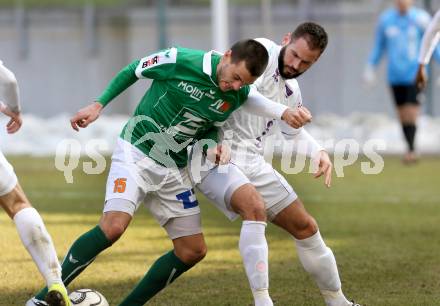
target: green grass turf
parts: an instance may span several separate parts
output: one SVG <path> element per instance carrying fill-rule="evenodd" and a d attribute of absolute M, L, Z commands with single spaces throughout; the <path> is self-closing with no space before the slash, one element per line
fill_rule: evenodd
<path fill-rule="evenodd" d="M 368 306 L 397 306 L 440 305 L 440 196 L 439 187 L 440 159 L 426 158 L 415 166 L 404 167 L 397 158 L 386 158 L 384 171 L 378 175 L 363 175 L 359 163 L 345 169 L 345 178 L 334 178 L 332 189 L 326 189 L 321 181 L 315 181 L 309 173 L 287 176 L 307 208 L 318 221 L 323 237 L 335 253 L 346 295 Z M 101 213 L 106 175 L 86 175 L 79 170 L 74 173 L 74 184 L 66 184 L 62 174 L 54 168 L 53 159 L 17 157 L 10 159 L 28 196 L 42 215 L 55 243 L 60 259 L 77 236 L 96 225 Z M 209 251 L 205 260 L 188 272 L 156 297 L 149 305 L 250 305 L 252 300 L 237 248 L 240 222 L 230 223 L 199 195 L 203 216 L 203 226 Z M 125 296 L 158 256 L 171 249 L 171 243 L 161 229 L 144 208 L 140 210 L 124 236 L 110 249 L 105 251 L 69 288 L 94 288 L 102 292 L 113 306 Z M 271 294 L 277 305 L 324 305 L 315 285 L 299 264 L 292 240 L 286 233 L 270 225 L 267 234 L 270 250 L 270 278 Z M 22 305 L 44 282 L 20 242 L 14 226 L 4 213 L 0 213 L 0 305 Z"/>

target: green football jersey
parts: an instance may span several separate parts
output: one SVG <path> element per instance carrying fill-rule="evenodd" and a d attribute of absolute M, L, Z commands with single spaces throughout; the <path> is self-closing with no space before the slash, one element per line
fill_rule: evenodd
<path fill-rule="evenodd" d="M 221 55 L 216 53 L 190 49 L 173 47 L 135 61 L 120 71 L 97 100 L 104 106 L 124 90 L 141 78 L 153 79 L 152 84 L 141 100 L 135 111 L 133 116 L 125 126 L 120 136 L 134 145 L 147 155 L 161 164 L 168 167 L 176 166 L 183 167 L 187 165 L 187 147 L 198 139 L 217 139 L 217 129 L 229 116 L 236 109 L 245 102 L 250 91 L 249 86 L 244 86 L 238 91 L 232 91 L 222 92 L 218 86 L 216 74 L 217 66 L 220 61 Z"/>

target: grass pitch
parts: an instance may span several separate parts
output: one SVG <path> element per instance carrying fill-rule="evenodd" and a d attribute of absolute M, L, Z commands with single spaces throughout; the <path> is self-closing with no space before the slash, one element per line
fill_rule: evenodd
<path fill-rule="evenodd" d="M 359 163 L 345 169 L 345 178 L 334 178 L 332 189 L 326 189 L 321 181 L 315 181 L 308 173 L 287 176 L 308 209 L 317 220 L 323 237 L 336 255 L 345 294 L 366 306 L 429 306 L 440 305 L 440 195 L 439 188 L 440 159 L 428 158 L 411 167 L 403 167 L 398 158 L 386 158 L 384 171 L 378 175 L 363 175 Z M 74 184 L 66 184 L 62 173 L 56 170 L 52 159 L 19 157 L 10 159 L 29 198 L 42 215 L 55 243 L 60 259 L 79 235 L 96 225 L 100 215 L 104 196 L 106 175 L 86 175 L 79 170 L 74 173 Z M 239 254 L 238 241 L 240 222 L 230 223 L 203 198 L 199 195 L 203 216 L 203 226 L 209 251 L 206 259 L 177 280 L 151 301 L 149 305 L 250 305 L 252 299 Z M 102 253 L 90 267 L 71 284 L 70 288 L 94 288 L 103 293 L 112 305 L 117 305 L 143 275 L 157 257 L 171 249 L 171 241 L 143 207 L 137 214 L 125 235 L 111 248 Z M 270 250 L 270 280 L 271 294 L 277 305 L 323 305 L 323 301 L 316 286 L 299 264 L 292 240 L 286 233 L 270 224 L 267 233 Z M 14 226 L 5 213 L 0 213 L 0 306 L 24 305 L 25 301 L 43 285 L 43 280 L 20 242 Z"/>

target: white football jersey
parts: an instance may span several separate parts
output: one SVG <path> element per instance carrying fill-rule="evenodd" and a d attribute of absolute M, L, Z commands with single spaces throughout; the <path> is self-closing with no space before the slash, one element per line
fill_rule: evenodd
<path fill-rule="evenodd" d="M 250 114 L 240 107 L 238 110 L 234 111 L 221 128 L 219 140 L 230 140 L 229 144 L 232 149 L 232 162 L 241 167 L 252 164 L 252 160 L 259 162 L 263 153 L 264 139 L 269 135 L 271 135 L 280 130 L 278 129 L 279 120 L 265 118 Z M 300 89 L 298 83 L 295 79 L 285 80 L 280 76 L 278 68 L 278 57 L 282 47 L 270 40 L 263 38 L 258 38 L 257 40 L 265 46 L 269 54 L 269 60 L 268 65 L 264 73 L 253 84 L 260 93 L 272 101 L 284 104 L 293 108 L 302 105 L 302 99 Z"/>
<path fill-rule="evenodd" d="M 2 61 L 0 59 L 0 83 L 2 91 L 0 93 L 0 102 L 5 103 L 8 107 L 8 108 L 14 112 L 20 112 L 20 106 L 19 91 L 17 81 L 14 74 L 8 69 L 4 66 Z"/>

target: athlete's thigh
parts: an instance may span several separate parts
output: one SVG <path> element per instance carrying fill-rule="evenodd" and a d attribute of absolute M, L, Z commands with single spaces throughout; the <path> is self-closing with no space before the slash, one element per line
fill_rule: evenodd
<path fill-rule="evenodd" d="M 167 233 L 170 239 L 173 240 L 183 237 L 185 237 L 202 234 L 201 217 L 201 213 L 187 216 L 173 218 L 169 219 L 167 223 L 163 226 Z"/>
<path fill-rule="evenodd" d="M 6 159 L 1 151 L 0 152 L 0 196 L 3 196 L 11 192 L 17 184 L 17 178 L 12 166 Z"/>
<path fill-rule="evenodd" d="M 266 163 L 248 178 L 262 197 L 265 202 L 268 220 L 271 220 L 281 211 L 297 199 L 297 195 L 292 187 L 283 176 L 276 171 L 270 164 Z"/>
<path fill-rule="evenodd" d="M 240 168 L 233 164 L 229 164 L 222 166 L 213 168 L 209 172 L 196 187 L 201 192 L 222 212 L 231 220 L 236 219 L 239 215 L 232 211 L 230 204 L 230 202 L 232 195 L 237 189 L 246 184 L 249 184 L 250 182 L 246 175 L 240 170 Z"/>
<path fill-rule="evenodd" d="M 177 214 L 169 210 L 163 203 L 156 193 L 148 193 L 144 201 L 145 205 L 147 206 L 153 216 L 164 229 L 167 233 L 169 238 L 174 241 L 179 238 L 202 234 L 201 217 L 200 210 L 192 210 L 193 214 L 187 215 Z"/>
<path fill-rule="evenodd" d="M 105 198 L 104 213 L 111 212 L 122 212 L 129 213 L 132 217 L 145 197 L 147 191 L 146 187 L 147 185 L 142 176 L 142 172 L 143 168 L 138 165 L 138 162 L 143 159 L 144 155 L 138 152 L 136 148 L 130 146 L 124 141 L 118 138 L 118 142 L 112 156 L 112 161 L 106 184 L 106 193 Z M 133 150 L 132 154 L 127 154 L 127 150 Z"/>
<path fill-rule="evenodd" d="M 200 214 L 200 207 L 191 181 L 188 174 L 187 168 L 177 169 L 168 169 L 162 166 L 162 170 L 168 174 L 162 177 L 163 179 L 160 184 L 160 188 L 156 188 L 156 191 L 151 192 L 153 196 L 148 196 L 144 201 L 150 211 L 157 221 L 163 226 L 171 219 L 176 218 Z"/>

